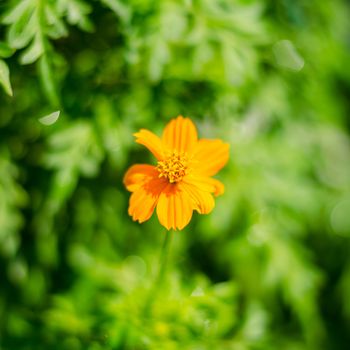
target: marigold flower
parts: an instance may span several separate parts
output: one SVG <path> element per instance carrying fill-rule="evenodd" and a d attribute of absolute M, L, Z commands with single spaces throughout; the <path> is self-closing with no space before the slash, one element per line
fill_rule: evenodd
<path fill-rule="evenodd" d="M 218 139 L 211 140 L 207 139 L 198 139 L 196 127 L 189 118 L 179 116 L 168 123 L 164 130 L 161 138 L 146 129 L 142 129 L 134 134 L 137 143 L 144 145 L 157 158 L 157 165 L 137 164 L 130 167 L 124 177 L 124 184 L 131 193 L 128 212 L 134 221 L 141 223 L 149 219 L 155 208 L 160 222 L 166 229 L 183 229 L 190 221 L 194 210 L 201 214 L 209 214 L 215 206 L 213 195 L 218 196 L 224 192 L 224 185 L 219 181 L 211 177 L 217 173 L 227 162 L 229 157 L 229 145 Z"/>

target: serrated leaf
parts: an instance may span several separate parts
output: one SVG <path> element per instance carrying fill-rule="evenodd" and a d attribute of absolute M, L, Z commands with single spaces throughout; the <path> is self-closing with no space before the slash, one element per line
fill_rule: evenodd
<path fill-rule="evenodd" d="M 12 87 L 11 88 L 10 77 L 10 73 L 7 64 L 2 60 L 0 60 L 0 83 L 3 87 L 5 91 L 8 95 L 13 96 Z"/>

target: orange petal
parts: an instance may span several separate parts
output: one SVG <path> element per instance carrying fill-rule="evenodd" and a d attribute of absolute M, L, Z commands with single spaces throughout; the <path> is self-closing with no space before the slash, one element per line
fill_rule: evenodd
<path fill-rule="evenodd" d="M 211 183 L 215 188 L 214 195 L 217 196 L 218 196 L 224 193 L 225 189 L 225 188 L 224 184 L 220 181 L 216 179 L 208 177 L 207 179 L 208 183 Z"/>
<path fill-rule="evenodd" d="M 212 194 L 208 191 L 206 191 L 201 188 L 195 184 L 188 183 L 184 182 L 182 182 L 180 186 L 184 191 L 188 193 L 194 204 L 194 208 L 201 214 L 207 214 L 211 212 L 215 206 L 215 202 Z"/>
<path fill-rule="evenodd" d="M 163 132 L 162 141 L 164 145 L 168 150 L 173 151 L 192 153 L 197 142 L 197 131 L 195 126 L 190 119 L 180 116 L 175 119 L 173 119 L 168 123 Z"/>
<path fill-rule="evenodd" d="M 164 179 L 154 178 L 146 182 L 142 185 L 134 192 L 132 194 L 130 198 L 128 212 L 130 216 L 132 216 L 133 220 L 142 223 L 150 218 L 154 210 L 157 203 L 159 197 L 161 193 L 168 184 Z"/>
<path fill-rule="evenodd" d="M 225 189 L 223 183 L 216 179 L 206 176 L 202 176 L 195 174 L 190 174 L 185 177 L 184 177 L 182 182 L 190 184 L 195 186 L 199 188 L 200 190 L 213 193 L 216 196 L 223 194 Z"/>
<path fill-rule="evenodd" d="M 163 153 L 162 142 L 160 138 L 156 135 L 148 130 L 144 129 L 141 129 L 141 130 L 133 135 L 136 137 L 136 142 L 145 146 L 158 160 L 163 159 Z"/>
<path fill-rule="evenodd" d="M 139 188 L 146 182 L 150 180 L 151 178 L 155 178 L 158 176 L 158 172 L 156 168 L 153 166 L 145 164 L 135 164 L 128 169 L 124 177 L 123 182 L 127 189 L 128 190 L 132 192 L 136 191 Z"/>
<path fill-rule="evenodd" d="M 193 210 L 193 203 L 191 199 L 188 194 L 184 191 L 180 190 L 177 185 L 169 184 L 167 187 L 159 197 L 157 208 L 157 212 L 158 218 L 160 222 L 166 229 L 170 230 L 171 228 L 175 230 L 177 229 L 182 230 L 190 221 L 192 216 Z"/>
<path fill-rule="evenodd" d="M 186 176 L 182 179 L 182 182 L 192 184 L 198 187 L 202 190 L 208 192 L 215 192 L 215 188 L 214 184 L 209 181 L 208 182 L 209 177 L 203 176 L 197 175 L 199 174 L 193 174 L 193 173 Z"/>
<path fill-rule="evenodd" d="M 192 166 L 193 166 L 196 173 L 207 176 L 212 176 L 216 174 L 227 162 L 229 158 L 229 144 L 225 143 L 220 140 L 214 140 L 202 139 L 198 141 L 194 151 L 194 158 Z"/>

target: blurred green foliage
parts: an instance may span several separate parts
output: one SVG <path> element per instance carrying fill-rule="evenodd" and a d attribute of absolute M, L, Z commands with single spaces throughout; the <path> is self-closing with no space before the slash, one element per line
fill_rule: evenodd
<path fill-rule="evenodd" d="M 349 6 L 345 0 L 33 0 L 1 0 L 0 6 L 0 106 L 0 349 L 189 349 L 193 350 L 218 349 L 346 349 L 350 341 L 350 142 L 349 134 L 350 88 Z M 127 216 L 128 194 L 123 187 L 121 178 L 130 164 L 152 161 L 147 152 L 133 142 L 132 133 L 143 127 L 159 133 L 169 119 L 179 114 L 189 116 L 196 122 L 201 136 L 224 139 L 232 144 L 231 160 L 219 178 L 226 184 L 226 193 L 217 199 L 215 211 L 207 216 L 195 216 L 185 231 L 175 233 L 165 282 L 153 296 L 152 307 L 146 313 L 144 307 L 151 292 L 164 233 L 155 217 L 140 226 Z"/>

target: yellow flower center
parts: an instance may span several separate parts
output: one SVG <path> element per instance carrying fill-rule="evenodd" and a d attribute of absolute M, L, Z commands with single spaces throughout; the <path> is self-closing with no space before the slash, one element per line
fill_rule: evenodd
<path fill-rule="evenodd" d="M 188 158 L 185 153 L 181 153 L 174 151 L 166 156 L 164 160 L 158 161 L 157 168 L 159 172 L 159 177 L 165 177 L 170 183 L 174 183 L 180 181 L 188 172 Z"/>

